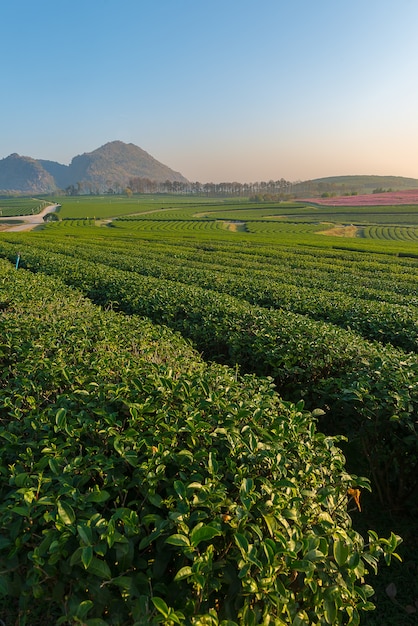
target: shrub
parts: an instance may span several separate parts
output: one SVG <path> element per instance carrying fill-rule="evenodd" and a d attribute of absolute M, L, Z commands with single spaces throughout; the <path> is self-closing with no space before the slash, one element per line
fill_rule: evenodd
<path fill-rule="evenodd" d="M 371 609 L 372 588 L 363 582 L 368 569 L 375 570 L 382 555 L 388 564 L 400 540 L 394 535 L 382 540 L 370 530 L 367 541 L 352 528 L 348 509 L 358 498 L 358 488 L 368 483 L 347 473 L 337 439 L 316 432 L 316 415 L 304 410 L 303 404 L 284 403 L 275 392 L 269 379 L 238 377 L 235 371 L 219 365 L 205 365 L 178 336 L 161 329 L 160 340 L 147 322 L 100 310 L 55 279 L 10 270 L 3 284 L 1 413 L 0 428 L 0 608 L 21 624 L 149 625 L 154 624 L 358 624 L 361 611 Z M 176 365 L 171 346 L 174 341 L 180 353 Z"/>

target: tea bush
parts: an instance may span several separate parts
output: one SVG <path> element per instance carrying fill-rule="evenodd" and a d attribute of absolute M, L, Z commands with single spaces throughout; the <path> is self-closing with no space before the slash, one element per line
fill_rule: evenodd
<path fill-rule="evenodd" d="M 2 261 L 0 268 L 1 331 L 0 428 L 0 587 L 2 616 L 23 626 L 41 624 L 134 625 L 171 624 L 278 624 L 358 624 L 362 611 L 372 609 L 372 589 L 363 581 L 366 572 L 377 568 L 381 556 L 389 564 L 400 540 L 396 535 L 383 540 L 370 530 L 366 539 L 352 528 L 349 512 L 366 480 L 348 474 L 337 439 L 317 432 L 315 414 L 278 398 L 270 379 L 243 376 L 222 365 L 207 365 L 179 336 L 140 318 L 101 310 L 55 278 L 16 271 Z"/>
<path fill-rule="evenodd" d="M 364 452 L 361 457 L 383 502 L 391 508 L 402 508 L 418 486 L 418 444 L 416 414 L 418 409 L 417 356 L 376 342 L 367 341 L 356 333 L 288 311 L 267 309 L 227 295 L 195 286 L 119 270 L 108 266 L 29 246 L 22 248 L 22 265 L 33 270 L 57 275 L 69 284 L 76 286 L 95 302 L 103 306 L 113 306 L 129 314 L 141 314 L 181 332 L 183 336 L 190 338 L 207 359 L 213 359 L 233 366 L 238 363 L 242 371 L 273 377 L 279 391 L 286 399 L 297 401 L 303 396 L 309 408 L 320 407 L 326 411 L 327 432 L 348 435 Z M 16 245 L 0 242 L 0 253 L 13 259 L 17 249 Z M 392 461 L 388 465 L 388 452 Z"/>
<path fill-rule="evenodd" d="M 299 313 L 353 330 L 366 338 L 394 345 L 408 351 L 418 352 L 418 314 L 416 306 L 416 276 L 409 291 L 409 281 L 399 272 L 405 268 L 392 264 L 392 270 L 397 270 L 396 275 L 390 274 L 383 281 L 381 266 L 361 273 L 358 267 L 355 276 L 347 277 L 347 263 L 343 270 L 333 259 L 328 263 L 317 263 L 316 269 L 304 270 L 302 261 L 289 253 L 289 258 L 262 270 L 248 267 L 242 261 L 235 269 L 236 259 L 229 266 L 217 265 L 217 255 L 212 253 L 212 260 L 204 264 L 193 259 L 176 261 L 167 246 L 167 253 L 158 255 L 151 251 L 133 250 L 126 256 L 112 246 L 95 245 L 93 252 L 91 243 L 68 246 L 57 241 L 46 241 L 42 245 L 45 249 L 82 259 L 89 260 L 94 256 L 95 262 L 120 270 L 166 279 L 228 294 L 256 305 Z M 395 277 L 407 291 L 407 294 L 394 292 L 393 281 Z M 378 289 L 369 285 L 380 282 Z M 372 276 L 379 272 L 379 280 Z M 247 274 L 243 281 L 243 272 Z"/>
<path fill-rule="evenodd" d="M 394 345 L 408 351 L 418 351 L 418 315 L 416 309 L 416 277 L 413 267 L 405 266 L 394 260 L 372 264 L 361 259 L 354 261 L 348 258 L 343 266 L 334 258 L 318 259 L 318 254 L 302 255 L 290 250 L 286 258 L 282 258 L 277 252 L 270 265 L 252 262 L 238 254 L 230 255 L 228 265 L 224 253 L 213 250 L 210 259 L 202 260 L 190 254 L 186 257 L 179 253 L 178 246 L 166 246 L 166 251 L 131 247 L 127 255 L 116 245 L 103 245 L 102 240 L 79 241 L 70 245 L 56 237 L 31 243 L 36 247 L 79 259 L 90 260 L 116 269 L 164 279 L 225 293 L 263 307 L 280 308 L 351 329 L 367 338 Z"/>

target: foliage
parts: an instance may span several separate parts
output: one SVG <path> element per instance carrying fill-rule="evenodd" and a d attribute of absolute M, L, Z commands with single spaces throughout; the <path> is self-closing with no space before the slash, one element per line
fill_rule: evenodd
<path fill-rule="evenodd" d="M 113 268 L 106 264 L 92 263 L 63 254 L 56 254 L 40 248 L 18 245 L 22 255 L 21 266 L 60 276 L 64 281 L 80 289 L 97 304 L 114 307 L 127 313 L 144 315 L 157 322 L 166 324 L 191 339 L 206 358 L 241 367 L 242 371 L 272 376 L 282 396 L 294 402 L 303 397 L 309 409 L 320 407 L 327 413 L 320 423 L 332 434 L 344 434 L 362 450 L 363 471 L 368 471 L 383 502 L 392 508 L 404 507 L 417 486 L 418 440 L 416 432 L 416 413 L 418 409 L 417 356 L 367 341 L 355 333 L 284 310 L 269 310 L 215 291 Z M 11 260 L 15 258 L 17 246 L 1 243 L 0 254 L 7 254 Z"/>
<path fill-rule="evenodd" d="M 391 521 L 382 529 L 379 518 L 368 523 L 371 507 L 363 490 L 356 513 L 357 486 L 365 481 L 349 477 L 339 450 L 321 457 L 324 442 L 335 448 L 334 434 L 345 433 L 350 441 L 340 442 L 355 473 L 370 472 L 375 498 L 386 503 L 387 510 L 410 511 L 401 567 L 404 572 L 413 572 L 414 500 L 417 460 L 417 357 L 389 344 L 415 351 L 417 261 L 413 234 L 417 207 L 320 208 L 282 203 L 257 205 L 197 198 L 123 197 L 65 199 L 64 216 L 93 217 L 50 224 L 40 233 L 0 235 L 1 252 L 11 263 L 0 262 L 1 344 L 2 373 L 0 381 L 1 413 L 5 458 L 0 485 L 6 518 L 0 513 L 1 534 L 8 537 L 11 507 L 30 506 L 35 512 L 39 502 L 28 493 L 39 485 L 51 502 L 35 520 L 37 532 L 32 533 L 28 518 L 14 511 L 12 517 L 22 532 L 11 539 L 20 565 L 0 582 L 9 594 L 0 604 L 3 621 L 26 623 L 101 623 L 132 623 L 142 610 L 148 623 L 184 621 L 215 624 L 221 620 L 244 620 L 219 613 L 221 595 L 200 601 L 198 583 L 190 577 L 162 584 L 185 590 L 189 603 L 186 609 L 178 596 L 173 602 L 160 588 L 148 590 L 136 614 L 128 614 L 137 598 L 124 577 L 147 573 L 147 569 L 117 571 L 115 552 L 121 545 L 108 545 L 106 530 L 123 497 L 128 494 L 139 517 L 134 553 L 144 533 L 152 534 L 156 527 L 149 523 L 143 531 L 138 495 L 130 478 L 145 479 L 132 464 L 131 451 L 143 458 L 137 444 L 143 433 L 155 433 L 167 443 L 162 459 L 180 460 L 179 433 L 171 431 L 170 422 L 189 433 L 180 441 L 191 454 L 177 472 L 204 471 L 192 465 L 198 457 L 209 467 L 207 432 L 229 459 L 215 457 L 221 468 L 234 467 L 239 478 L 242 464 L 255 487 L 250 514 L 263 514 L 258 492 L 266 475 L 252 472 L 249 455 L 236 459 L 213 426 L 240 424 L 239 445 L 249 445 L 247 425 L 257 442 L 291 460 L 285 467 L 287 478 L 297 465 L 296 438 L 309 449 L 307 465 L 321 459 L 323 475 L 341 457 L 332 486 L 341 496 L 341 507 L 332 524 L 348 529 L 350 541 L 357 541 L 346 508 L 365 538 L 370 527 L 384 537 L 391 530 L 404 536 L 406 528 Z M 263 531 L 262 541 L 246 525 L 244 533 L 234 526 L 229 505 L 217 516 L 200 521 L 214 529 L 222 516 L 221 534 L 195 546 L 200 555 L 212 544 L 214 551 L 212 565 L 224 562 L 216 551 L 226 536 L 232 543 L 224 559 L 240 568 L 238 557 L 244 562 L 246 544 L 234 536 L 242 533 L 267 571 L 266 539 L 273 539 L 265 519 L 255 525 Z M 383 576 L 379 567 L 377 579 L 359 578 L 355 583 L 360 589 L 367 581 L 378 590 L 376 618 L 361 610 L 363 623 L 397 622 L 414 601 L 412 582 Z M 213 515 L 221 484 L 234 491 L 236 507 L 242 507 L 241 483 L 226 472 L 219 478 L 201 474 L 215 488 L 206 509 L 198 503 L 202 490 L 177 494 L 174 481 L 191 484 L 175 475 L 177 466 L 167 464 L 160 488 L 172 496 L 173 512 L 186 505 L 191 513 Z M 152 508 L 152 513 L 170 519 L 170 533 L 188 538 L 184 545 L 164 544 L 164 553 L 171 556 L 164 577 L 180 566 L 198 570 L 190 537 L 197 519 L 184 527 L 170 517 L 171 507 Z M 164 322 L 191 338 L 207 360 L 220 359 L 245 371 L 273 376 L 286 402 L 277 397 L 268 383 L 215 365 L 208 366 L 179 335 L 136 316 L 145 313 L 158 323 Z M 346 239 L 315 235 L 315 220 L 344 219 L 362 222 L 363 234 L 377 239 Z M 30 555 L 49 533 L 57 533 L 69 552 L 57 550 L 57 564 L 48 546 L 44 565 L 33 564 Z M 305 467 L 302 462 L 293 488 L 279 488 L 280 498 L 295 498 L 298 511 L 307 516 L 300 486 Z M 85 543 L 76 529 L 93 511 L 103 520 L 103 528 L 90 522 L 95 541 Z M 270 447 L 270 424 L 280 419 L 291 423 L 277 431 L 290 439 Z M 113 577 L 98 579 L 93 566 L 85 568 L 92 547 L 92 558 L 107 564 Z M 90 603 L 106 591 L 114 604 L 99 617 Z M 112 228 L 97 228 L 97 216 L 110 216 L 137 213 L 136 218 L 112 221 Z M 103 312 L 47 273 L 71 283 L 108 310 Z M 274 584 L 295 600 L 295 585 L 279 575 Z M 1 572 L 9 566 L 10 545 L 0 544 Z M 222 226 L 227 220 L 243 222 L 247 231 L 231 232 Z M 111 494 L 104 502 L 88 502 L 95 489 Z M 44 453 L 40 443 L 59 440 L 61 447 Z M 211 569 L 208 579 L 226 589 L 220 573 Z M 21 254 L 20 268 L 29 267 L 39 275 L 14 270 L 17 252 Z M 70 520 L 74 511 L 75 525 L 62 523 L 57 507 Z M 397 596 L 391 601 L 385 590 L 396 583 Z M 13 459 L 24 481 L 14 483 Z M 312 590 L 307 571 L 296 576 Z M 252 577 L 259 586 L 259 570 L 250 562 Z M 199 431 L 189 440 L 191 416 Z M 159 454 L 156 442 L 149 443 L 151 458 Z M 349 609 L 337 612 L 337 619 L 348 620 Z M 143 550 L 148 554 L 160 547 L 156 541 Z M 197 618 L 199 601 L 208 615 Z M 245 596 L 232 594 L 242 609 Z M 399 615 L 382 603 L 382 593 Z M 286 518 L 295 533 L 299 522 Z M 248 596 L 254 610 L 265 610 Z M 270 611 L 271 620 L 288 619 Z M 55 457 L 61 461 L 56 474 L 53 470 Z M 56 568 L 48 579 L 45 565 Z M 116 314 L 110 309 L 121 309 L 130 315 Z M 328 567 L 332 542 L 328 535 Z M 119 475 L 119 492 L 112 482 Z M 274 467 L 283 471 L 277 458 Z"/>
<path fill-rule="evenodd" d="M 308 315 L 312 318 L 325 321 L 354 330 L 368 339 L 374 339 L 384 343 L 390 343 L 409 351 L 418 351 L 418 311 L 410 304 L 417 303 L 414 268 L 396 261 L 389 264 L 387 259 L 373 263 L 358 259 L 353 268 L 347 267 L 348 258 L 342 263 L 333 256 L 319 260 L 318 254 L 301 256 L 289 250 L 286 255 L 273 259 L 267 270 L 264 263 L 257 265 L 235 255 L 233 261 L 212 251 L 211 258 L 201 262 L 195 253 L 189 254 L 185 265 L 185 254 L 178 255 L 178 250 L 174 247 L 175 257 L 168 259 L 169 251 L 167 246 L 159 255 L 154 249 L 131 249 L 128 256 L 122 255 L 116 246 L 104 246 L 101 238 L 92 251 L 92 238 L 84 244 L 79 242 L 70 248 L 66 243 L 60 244 L 55 238 L 35 245 L 63 254 L 89 260 L 93 252 L 95 261 L 119 269 L 144 275 L 162 278 L 229 294 L 254 304 Z M 175 231 L 177 227 L 170 221 L 166 219 L 160 227 L 160 232 L 164 232 L 166 228 Z M 251 280 L 242 281 L 242 270 L 251 270 Z M 400 283 L 393 289 L 393 281 L 395 274 Z M 385 276 L 384 269 L 390 269 Z"/>
<path fill-rule="evenodd" d="M 2 354 L 0 442 L 0 563 L 0 606 L 22 624 L 47 623 L 64 624 L 243 624 L 358 624 L 360 612 L 374 608 L 369 599 L 373 591 L 364 581 L 365 574 L 376 569 L 382 556 L 388 564 L 400 541 L 396 535 L 381 539 L 371 530 L 366 540 L 353 529 L 348 511 L 350 490 L 368 486 L 365 480 L 348 474 L 337 440 L 317 432 L 316 414 L 278 398 L 269 379 L 241 376 L 226 367 L 205 364 L 179 336 L 139 318 L 100 310 L 55 278 L 30 274 L 1 262 Z"/>

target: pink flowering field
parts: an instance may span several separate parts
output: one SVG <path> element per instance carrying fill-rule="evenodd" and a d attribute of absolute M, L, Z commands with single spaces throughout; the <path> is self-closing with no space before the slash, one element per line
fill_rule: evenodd
<path fill-rule="evenodd" d="M 369 206 L 396 205 L 409 205 L 418 204 L 418 189 L 407 190 L 360 195 L 354 196 L 340 196 L 324 198 L 305 198 L 302 200 L 325 206 Z"/>

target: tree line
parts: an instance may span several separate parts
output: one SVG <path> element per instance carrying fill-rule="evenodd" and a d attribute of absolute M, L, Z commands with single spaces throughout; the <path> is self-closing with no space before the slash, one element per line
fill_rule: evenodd
<path fill-rule="evenodd" d="M 110 195 L 117 194 L 125 194 L 129 196 L 136 194 L 163 194 L 211 196 L 220 197 L 249 197 L 257 201 L 282 198 L 289 196 L 292 192 L 293 183 L 284 179 L 246 183 L 235 182 L 237 181 L 216 183 L 210 182 L 205 183 L 199 182 L 167 181 L 158 181 L 145 177 L 132 177 L 126 183 L 107 181 L 106 185 L 100 187 L 88 182 L 78 182 L 74 185 L 67 186 L 64 193 L 69 196 L 86 195 L 97 195 L 103 192 Z"/>

